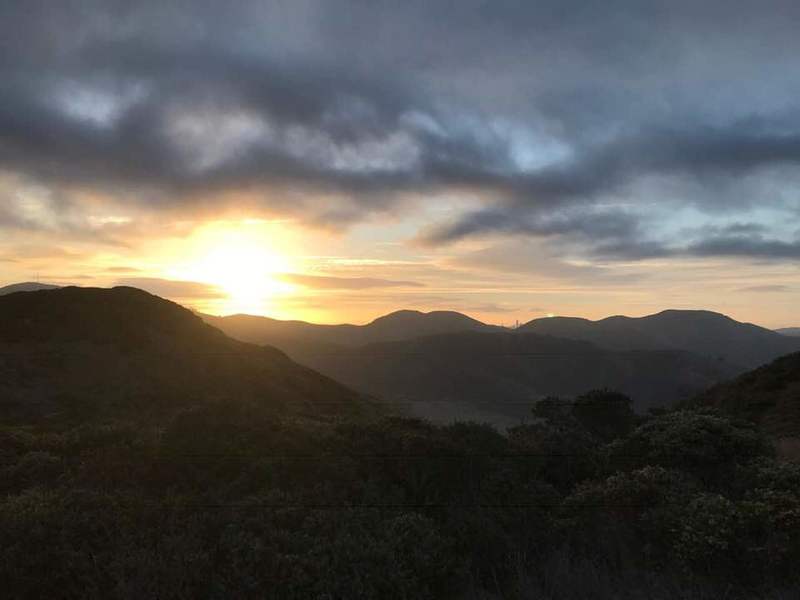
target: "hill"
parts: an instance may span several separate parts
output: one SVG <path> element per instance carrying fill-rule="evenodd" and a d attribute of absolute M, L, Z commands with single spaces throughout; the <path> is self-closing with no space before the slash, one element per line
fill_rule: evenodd
<path fill-rule="evenodd" d="M 221 400 L 264 403 L 286 413 L 319 415 L 360 409 L 362 402 L 357 394 L 317 373 L 290 360 L 283 352 L 271 347 L 260 347 L 231 339 L 183 307 L 134 288 L 99 289 L 68 287 L 59 289 L 8 294 L 0 298 L 0 412 L 5 419 L 76 418 L 112 416 L 162 416 L 197 403 Z"/>
<path fill-rule="evenodd" d="M 800 450 L 800 352 L 779 358 L 771 363 L 744 374 L 731 381 L 720 384 L 699 395 L 693 402 L 713 406 L 755 422 L 767 433 L 773 437 L 783 440 L 782 446 L 795 446 Z"/>
<path fill-rule="evenodd" d="M 740 372 L 759 366 L 785 354 L 800 350 L 800 339 L 751 324 L 739 322 L 719 313 L 695 310 L 667 310 L 656 314 L 639 318 L 615 316 L 596 321 L 581 318 L 555 317 L 535 319 L 513 331 L 519 334 L 530 333 L 593 343 L 602 349 L 617 351 L 652 350 L 679 350 L 722 360 L 739 367 Z M 298 321 L 282 321 L 263 317 L 240 315 L 225 317 L 201 316 L 208 322 L 234 338 L 253 343 L 275 345 L 295 358 L 314 352 L 335 352 L 339 346 L 355 347 L 378 343 L 411 340 L 418 337 L 465 332 L 510 333 L 504 328 L 485 324 L 460 313 L 449 311 L 420 312 L 416 311 L 398 311 L 377 319 L 366 325 L 321 325 Z"/>
<path fill-rule="evenodd" d="M 783 328 L 777 329 L 775 331 L 780 334 L 793 337 L 800 337 L 800 327 L 791 327 L 787 328 Z"/>
<path fill-rule="evenodd" d="M 592 342 L 603 348 L 614 350 L 642 350 L 671 349 L 682 350 L 722 359 L 746 369 L 764 364 L 780 356 L 800 349 L 800 341 L 752 324 L 738 322 L 724 315 L 708 311 L 690 310 L 667 310 L 656 314 L 638 318 L 616 316 L 596 321 L 578 318 L 556 317 L 536 319 L 520 327 L 518 331 L 545 334 L 565 338 Z"/>
<path fill-rule="evenodd" d="M 44 284 L 36 282 L 23 282 L 21 283 L 11 284 L 6 286 L 0 287 L 0 296 L 18 292 L 29 291 L 36 291 L 58 289 L 59 286 L 48 284 Z"/>
<path fill-rule="evenodd" d="M 341 408 L 362 406 L 352 392 L 296 364 L 279 351 L 236 342 L 177 305 L 131 288 L 62 290 L 12 294 L 0 300 L 0 540 L 0 579 L 8 598 L 110 598 L 264 597 L 285 598 L 476 598 L 519 597 L 560 598 L 602 598 L 777 598 L 798 586 L 798 466 L 776 461 L 763 434 L 750 424 L 712 411 L 679 410 L 634 419 L 626 399 L 616 394 L 586 394 L 569 403 L 545 404 L 537 421 L 502 432 L 474 423 L 436 425 L 415 418 L 347 419 Z M 341 349 L 342 367 L 359 363 L 358 354 L 391 365 L 392 384 L 411 391 L 427 382 L 426 372 L 440 385 L 442 372 L 458 385 L 455 398 L 484 395 L 483 382 L 497 390 L 491 402 L 504 398 L 501 382 L 517 385 L 519 369 L 539 364 L 534 383 L 549 372 L 576 386 L 577 375 L 625 378 L 644 372 L 652 389 L 671 385 L 690 372 L 686 367 L 718 364 L 680 351 L 612 352 L 586 343 L 530 334 L 464 332 Z M 154 428 L 147 416 L 166 416 Z M 335 416 L 324 406 L 334 400 Z"/>
<path fill-rule="evenodd" d="M 686 398 L 739 372 L 737 368 L 723 361 L 701 357 L 681 350 L 611 351 L 602 349 L 590 343 L 528 333 L 498 333 L 462 332 L 354 347 L 339 347 L 334 350 L 309 350 L 293 355 L 296 360 L 354 388 L 400 404 L 408 413 L 438 421 L 472 419 L 506 425 L 517 423 L 523 418 L 530 418 L 532 405 L 540 398 L 549 395 L 572 396 L 593 388 L 617 389 L 633 397 L 637 411 L 669 404 L 680 398 Z"/>
<path fill-rule="evenodd" d="M 365 325 L 322 325 L 299 321 L 285 321 L 250 315 L 235 315 L 224 317 L 201 315 L 205 320 L 234 338 L 253 343 L 274 345 L 291 354 L 296 350 L 317 349 L 333 345 L 350 347 L 374 343 L 406 340 L 421 336 L 470 331 L 504 331 L 503 328 L 485 324 L 455 311 L 434 311 L 426 313 L 414 310 L 400 310 L 378 318 Z"/>

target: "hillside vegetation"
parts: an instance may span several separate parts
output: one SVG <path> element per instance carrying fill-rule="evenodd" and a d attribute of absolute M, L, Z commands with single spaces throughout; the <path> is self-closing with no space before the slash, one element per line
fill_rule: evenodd
<path fill-rule="evenodd" d="M 279 351 L 235 342 L 179 306 L 132 289 L 82 290 L 68 288 L 0 297 L 0 342 L 3 346 L 3 418 L 0 433 L 0 576 L 4 598 L 154 598 L 399 599 L 478 598 L 482 599 L 791 598 L 800 585 L 800 464 L 776 460 L 772 439 L 754 423 L 709 406 L 637 415 L 628 396 L 602 388 L 572 397 L 547 397 L 534 406 L 528 423 L 500 432 L 490 425 L 471 422 L 436 425 L 422 420 L 380 415 L 350 390 L 291 361 Z M 787 357 L 775 386 L 798 379 L 797 357 Z"/>
<path fill-rule="evenodd" d="M 795 353 L 780 358 L 769 364 L 742 375 L 731 381 L 720 384 L 699 395 L 693 403 L 712 406 L 756 422 L 767 433 L 776 438 L 794 438 L 800 442 L 800 353 Z"/>
<path fill-rule="evenodd" d="M 7 598 L 222 598 L 237 597 L 304 598 L 552 598 L 782 598 L 799 584 L 796 566 L 800 556 L 800 466 L 774 461 L 770 443 L 752 426 L 709 411 L 684 411 L 637 419 L 624 396 L 597 391 L 571 402 L 547 401 L 539 409 L 540 422 L 499 433 L 490 426 L 467 423 L 437 426 L 416 420 L 388 418 L 372 422 L 330 423 L 285 419 L 261 404 L 203 404 L 174 415 L 155 428 L 122 418 L 60 428 L 49 425 L 1 428 L 0 575 Z"/>

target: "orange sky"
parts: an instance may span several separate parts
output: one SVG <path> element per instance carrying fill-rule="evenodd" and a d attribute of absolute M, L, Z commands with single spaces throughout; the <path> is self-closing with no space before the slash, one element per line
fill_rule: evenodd
<path fill-rule="evenodd" d="M 717 258 L 683 260 L 656 259 L 631 263 L 589 263 L 566 257 L 538 257 L 539 248 L 529 243 L 490 240 L 465 242 L 438 249 L 418 245 L 412 233 L 420 226 L 419 213 L 337 231 L 304 225 L 291 219 L 231 218 L 161 222 L 155 235 L 142 236 L 126 228 L 125 218 L 95 218 L 96 236 L 75 236 L 67 232 L 24 232 L 4 237 L 0 243 L 0 283 L 30 280 L 88 286 L 135 285 L 201 311 L 217 314 L 242 312 L 318 322 L 365 322 L 395 309 L 458 310 L 487 322 L 508 325 L 551 314 L 600 318 L 613 314 L 644 315 L 668 308 L 702 308 L 723 312 L 739 319 L 771 327 L 796 325 L 798 267 L 792 263 L 751 264 Z M 111 233 L 114 241 L 101 241 Z"/>

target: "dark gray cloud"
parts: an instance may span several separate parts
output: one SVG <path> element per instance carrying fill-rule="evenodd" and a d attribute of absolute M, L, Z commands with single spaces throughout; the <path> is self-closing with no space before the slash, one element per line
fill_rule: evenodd
<path fill-rule="evenodd" d="M 730 124 L 726 129 L 700 128 L 689 130 L 640 130 L 634 134 L 585 151 L 568 162 L 516 177 L 509 181 L 511 195 L 496 206 L 466 215 L 458 221 L 438 228 L 424 239 L 433 243 L 452 241 L 480 233 L 507 233 L 546 236 L 557 234 L 584 234 L 596 239 L 623 238 L 628 242 L 640 228 L 641 215 L 631 212 L 598 210 L 595 205 L 610 198 L 627 199 L 629 193 L 626 188 L 647 177 L 666 177 L 692 181 L 701 186 L 692 198 L 682 198 L 673 204 L 696 204 L 707 210 L 718 211 L 735 209 L 763 200 L 760 196 L 740 199 L 714 191 L 729 179 L 743 179 L 762 168 L 784 165 L 800 166 L 800 120 L 797 133 L 776 132 L 777 124 L 748 122 Z M 564 209 L 580 212 L 576 215 L 564 216 Z M 641 204 L 653 198 L 641 198 Z"/>
<path fill-rule="evenodd" d="M 48 205 L 76 235 L 90 235 L 80 220 L 81 203 L 70 195 L 76 190 L 100 191 L 141 210 L 213 210 L 234 192 L 245 192 L 263 210 L 293 212 L 314 223 L 338 228 L 396 206 L 410 195 L 435 203 L 440 195 L 477 197 L 484 207 L 420 233 L 427 243 L 440 244 L 485 234 L 547 238 L 605 258 L 663 256 L 683 247 L 683 254 L 796 258 L 796 245 L 780 235 L 780 222 L 753 236 L 741 231 L 689 240 L 668 239 L 671 208 L 693 207 L 707 222 L 764 209 L 798 211 L 800 200 L 792 193 L 800 164 L 800 74 L 796 68 L 800 4 L 786 0 L 730 2 L 649 2 L 618 0 L 602 3 L 553 0 L 531 3 L 503 0 L 376 2 L 254 2 L 78 0 L 67 3 L 33 1 L 0 4 L 0 169 L 56 190 Z M 0 227 L 22 229 L 42 226 L 16 204 L 0 207 Z"/>
<path fill-rule="evenodd" d="M 750 235 L 709 235 L 687 244 L 682 244 L 680 240 L 665 242 L 650 241 L 633 239 L 607 242 L 601 242 L 592 248 L 592 254 L 598 258 L 630 260 L 641 260 L 655 258 L 692 256 L 697 257 L 728 257 L 767 260 L 800 260 L 800 240 L 783 240 L 756 234 Z"/>
<path fill-rule="evenodd" d="M 473 213 L 454 224 L 437 227 L 423 235 L 422 241 L 426 243 L 440 243 L 462 238 L 480 232 L 491 231 L 519 235 L 528 235 L 541 237 L 560 236 L 571 236 L 580 238 L 601 239 L 629 237 L 634 234 L 638 227 L 638 220 L 631 215 L 620 211 L 597 210 L 585 207 L 581 210 L 561 211 L 538 211 L 530 213 L 518 213 L 512 210 L 505 210 L 496 208 Z"/>
<path fill-rule="evenodd" d="M 601 242 L 591 247 L 591 255 L 597 258 L 608 260 L 641 260 L 662 258 L 676 255 L 680 252 L 674 247 L 662 242 L 629 238 L 625 238 Z"/>
<path fill-rule="evenodd" d="M 758 236 L 732 236 L 728 237 L 716 237 L 693 244 L 688 249 L 689 253 L 700 256 L 719 256 L 748 257 L 768 259 L 800 259 L 800 240 L 790 242 L 766 238 Z"/>

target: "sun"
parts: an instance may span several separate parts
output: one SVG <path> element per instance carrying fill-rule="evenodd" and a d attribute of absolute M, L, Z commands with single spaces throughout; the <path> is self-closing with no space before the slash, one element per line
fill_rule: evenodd
<path fill-rule="evenodd" d="M 226 312 L 263 312 L 266 304 L 277 295 L 291 291 L 291 286 L 284 282 L 277 280 L 275 276 L 288 270 L 286 261 L 259 245 L 241 241 L 235 241 L 211 249 L 197 263 L 198 280 L 218 286 L 228 297 L 225 308 Z"/>
<path fill-rule="evenodd" d="M 212 303 L 214 312 L 218 314 L 229 314 L 240 313 L 262 315 L 273 310 L 278 299 L 294 290 L 292 285 L 280 279 L 280 275 L 292 271 L 290 261 L 273 248 L 268 237 L 259 230 L 242 226 L 233 228 L 212 228 L 198 234 L 193 244 L 193 255 L 179 270 L 179 276 L 183 279 L 207 284 L 217 290 L 221 297 Z"/>

